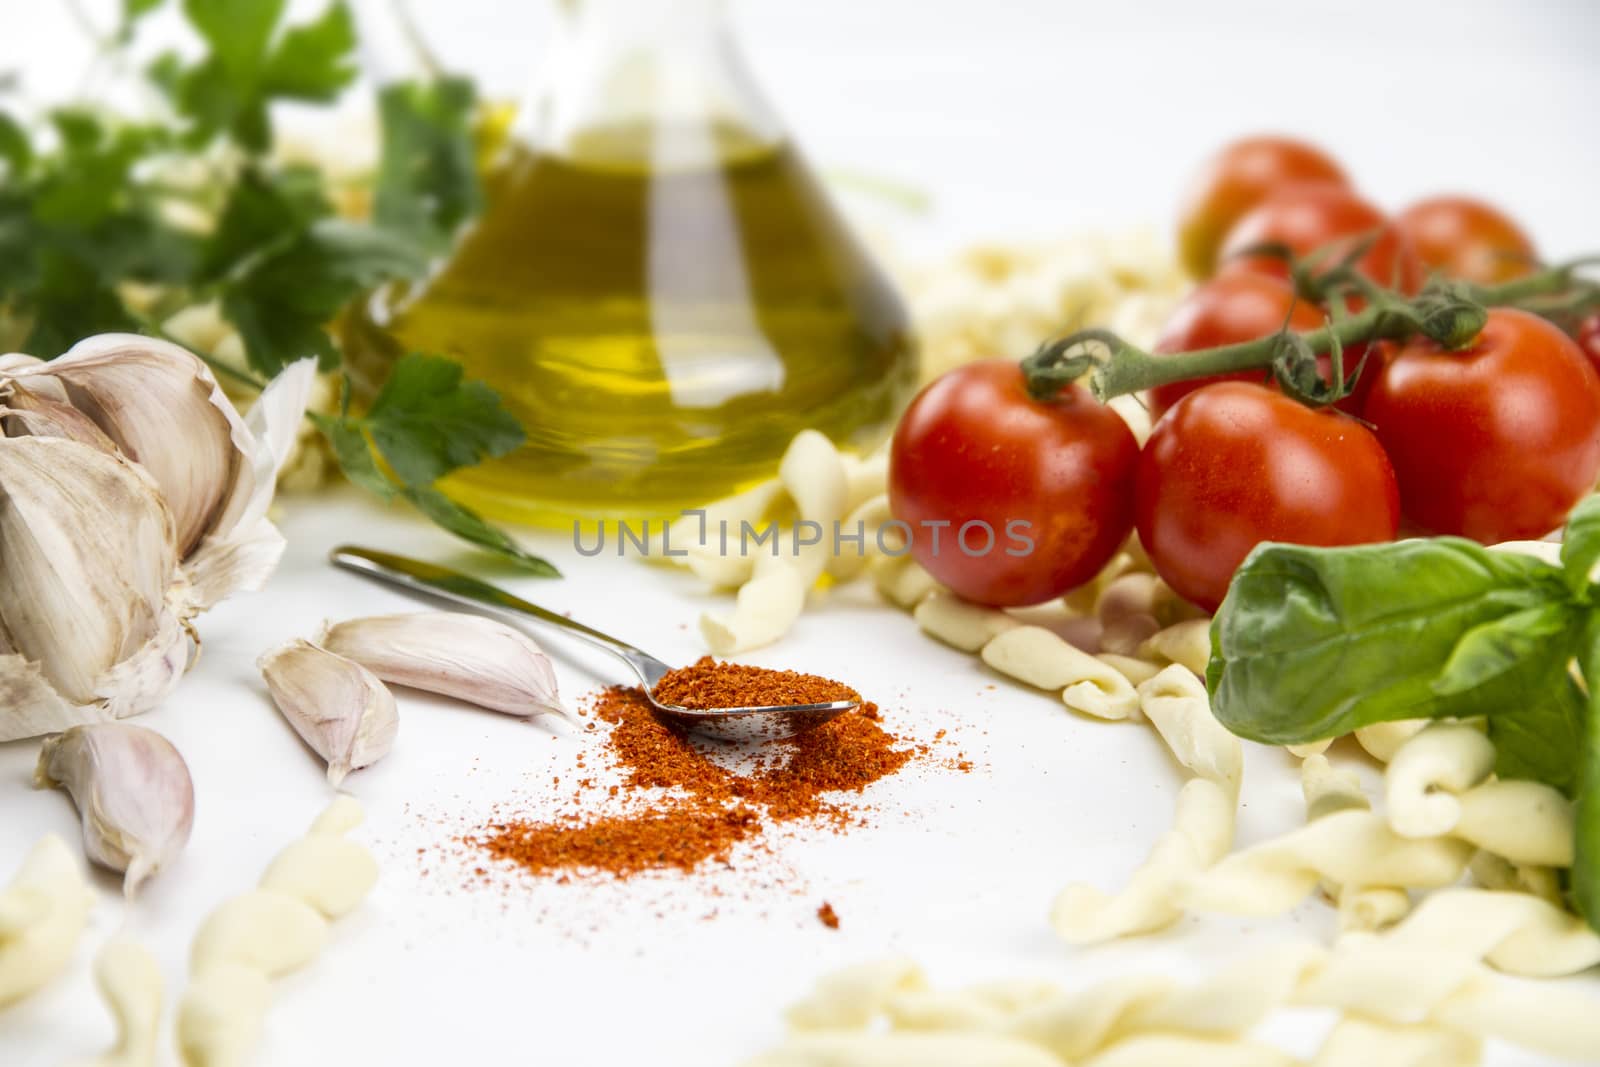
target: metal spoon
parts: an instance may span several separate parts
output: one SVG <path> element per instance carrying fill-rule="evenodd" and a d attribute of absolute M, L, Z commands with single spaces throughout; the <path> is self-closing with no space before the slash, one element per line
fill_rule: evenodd
<path fill-rule="evenodd" d="M 656 712 L 686 730 L 722 740 L 737 741 L 787 737 L 815 727 L 859 706 L 854 700 L 828 703 L 707 709 L 693 709 L 660 703 L 654 696 L 654 687 L 672 667 L 628 644 L 554 612 L 528 602 L 486 582 L 439 565 L 358 546 L 345 545 L 331 550 L 330 562 L 339 567 L 400 588 L 514 620 L 530 619 L 556 626 L 624 661 L 635 672 Z"/>

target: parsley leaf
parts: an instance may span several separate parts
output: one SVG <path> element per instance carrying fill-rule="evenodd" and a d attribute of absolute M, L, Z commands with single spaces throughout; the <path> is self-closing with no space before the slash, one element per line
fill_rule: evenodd
<path fill-rule="evenodd" d="M 465 540 L 516 564 L 532 575 L 542 577 L 561 577 L 559 570 L 547 560 L 529 553 L 502 531 L 490 524 L 475 512 L 431 488 L 408 488 L 402 493 L 418 510 L 438 525 Z"/>
<path fill-rule="evenodd" d="M 384 88 L 379 96 L 379 114 L 383 140 L 374 196 L 374 216 L 379 225 L 410 234 L 429 247 L 442 248 L 459 225 L 478 211 L 481 205 L 472 126 L 475 93 L 469 80 L 446 77 L 425 83 L 401 83 Z"/>
<path fill-rule="evenodd" d="M 396 364 L 386 385 L 365 416 L 350 416 L 347 405 L 339 416 L 313 416 L 314 423 L 328 439 L 343 470 L 352 481 L 386 499 L 399 494 L 437 525 L 540 576 L 558 577 L 559 573 L 552 564 L 523 550 L 513 539 L 470 509 L 451 500 L 431 485 L 436 479 L 456 469 L 508 453 L 522 443 L 524 435 L 516 420 L 504 409 L 496 392 L 481 382 L 464 381 L 460 365 L 441 357 L 411 352 Z M 373 457 L 373 444 L 398 480 L 397 485 Z"/>
<path fill-rule="evenodd" d="M 336 0 L 318 20 L 278 32 L 286 0 L 184 0 L 184 12 L 211 51 L 199 63 L 187 68 L 172 54 L 164 55 L 151 69 L 152 81 L 168 91 L 180 113 L 192 121 L 189 142 L 200 146 L 224 132 L 249 152 L 261 153 L 270 148 L 272 139 L 268 105 L 279 98 L 319 102 L 332 101 L 357 73 L 352 58 L 356 42 L 352 20 L 344 0 Z"/>
<path fill-rule="evenodd" d="M 399 360 L 363 421 L 380 452 L 406 486 L 426 486 L 453 470 L 479 462 L 483 458 L 504 456 L 522 444 L 526 436 L 516 419 L 502 406 L 497 392 L 480 381 L 463 381 L 463 369 L 458 363 L 441 357 L 412 353 Z"/>

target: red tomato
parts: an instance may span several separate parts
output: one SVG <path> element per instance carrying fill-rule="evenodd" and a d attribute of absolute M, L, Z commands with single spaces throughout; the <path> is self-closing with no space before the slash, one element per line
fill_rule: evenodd
<path fill-rule="evenodd" d="M 1364 411 L 1394 463 L 1407 518 L 1433 533 L 1462 535 L 1487 543 L 1539 537 L 1560 526 L 1573 505 L 1592 489 L 1600 470 L 1600 380 L 1574 341 L 1547 320 L 1517 309 L 1495 308 L 1476 342 L 1466 349 L 1451 352 L 1422 337 L 1404 344 L 1376 377 Z"/>
<path fill-rule="evenodd" d="M 1281 137 L 1257 136 L 1233 142 L 1209 160 L 1193 180 L 1184 196 L 1179 218 L 1179 241 L 1181 261 L 1194 278 L 1208 278 L 1216 268 L 1218 249 L 1236 221 L 1273 191 L 1292 182 L 1321 181 L 1344 185 L 1348 180 L 1337 163 L 1318 148 L 1305 143 Z"/>
<path fill-rule="evenodd" d="M 1324 314 L 1313 305 L 1295 299 L 1293 288 L 1286 280 L 1252 272 L 1232 270 L 1199 285 L 1178 305 L 1152 350 L 1156 354 L 1170 354 L 1254 340 L 1277 333 L 1287 321 L 1292 330 L 1315 330 L 1324 324 Z M 1265 384 L 1265 371 L 1247 371 L 1162 385 L 1150 390 L 1149 403 L 1152 416 L 1158 419 L 1182 397 L 1204 385 L 1227 379 Z M 1375 368 L 1367 366 L 1354 392 L 1339 402 L 1337 406 L 1356 415 Z M 1347 376 L 1362 358 L 1365 345 L 1344 352 L 1344 371 Z M 1325 381 L 1330 371 L 1331 357 L 1320 354 L 1318 362 Z"/>
<path fill-rule="evenodd" d="M 1395 475 L 1375 435 L 1343 413 L 1313 410 L 1272 391 L 1229 381 L 1201 389 L 1184 398 L 1157 424 L 1141 456 L 1136 482 L 1135 513 L 1140 540 L 1161 578 L 1180 594 L 1210 612 L 1218 607 L 1238 566 L 1255 546 L 1266 541 L 1331 546 L 1391 540 L 1397 533 L 1400 509 Z"/>
<path fill-rule="evenodd" d="M 1133 434 L 1115 411 L 1096 402 L 1085 388 L 1073 385 L 1046 403 L 1029 397 L 1017 362 L 992 360 L 962 366 L 936 379 L 914 399 L 895 430 L 890 459 L 890 504 L 894 516 L 911 526 L 911 554 L 928 571 L 962 597 L 980 603 L 1005 606 L 1039 603 L 1056 597 L 1095 576 L 1127 538 L 1132 524 L 1132 481 L 1139 450 Z"/>
<path fill-rule="evenodd" d="M 1459 196 L 1440 196 L 1416 202 L 1395 218 L 1395 226 L 1408 238 L 1420 259 L 1427 267 L 1453 277 L 1485 285 L 1507 281 L 1531 272 L 1537 256 L 1532 242 L 1514 221 L 1486 202 Z"/>
<path fill-rule="evenodd" d="M 1592 366 L 1600 373 L 1600 312 L 1584 320 L 1579 326 L 1576 337 L 1579 347 L 1589 359 Z"/>
<path fill-rule="evenodd" d="M 1330 267 L 1353 242 L 1379 230 L 1377 238 L 1357 264 L 1361 273 L 1381 285 L 1414 294 L 1425 280 L 1425 272 L 1406 238 L 1377 208 L 1347 188 L 1321 183 L 1284 187 L 1271 195 L 1238 221 L 1225 238 L 1220 258 L 1227 269 L 1246 269 L 1287 278 L 1287 265 L 1271 256 L 1242 256 L 1244 249 L 1271 242 L 1285 245 L 1299 258 L 1325 246 L 1334 245 L 1334 251 L 1320 265 Z"/>

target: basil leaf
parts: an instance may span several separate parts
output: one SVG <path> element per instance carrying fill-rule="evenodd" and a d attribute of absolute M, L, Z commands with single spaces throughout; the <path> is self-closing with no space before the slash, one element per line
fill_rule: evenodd
<path fill-rule="evenodd" d="M 1575 854 L 1571 877 L 1572 896 L 1579 910 L 1593 928 L 1600 932 L 1600 632 L 1600 626 L 1594 626 L 1586 637 L 1582 664 L 1588 692 L 1583 743 L 1579 750 L 1579 787 L 1575 808 Z"/>
<path fill-rule="evenodd" d="M 1600 559 L 1600 495 L 1586 497 L 1572 510 L 1565 527 L 1560 552 L 1560 558 L 1570 586 L 1576 590 L 1586 589 L 1589 584 L 1589 574 Z"/>
<path fill-rule="evenodd" d="M 1500 777 L 1542 781 L 1572 797 L 1577 793 L 1585 733 L 1587 699 L 1562 662 L 1555 674 L 1547 669 L 1543 677 L 1529 675 L 1525 699 L 1511 701 L 1487 718 L 1488 735 L 1496 748 L 1496 772 Z"/>
<path fill-rule="evenodd" d="M 1455 697 L 1489 685 L 1507 685 L 1511 675 L 1548 675 L 1552 670 L 1564 672 L 1575 651 L 1579 625 L 1574 612 L 1566 603 L 1554 602 L 1523 610 L 1476 626 L 1461 636 L 1431 687 L 1438 697 Z"/>
<path fill-rule="evenodd" d="M 459 363 L 442 357 L 411 353 L 396 364 L 364 420 L 379 450 L 405 485 L 424 487 L 457 468 L 474 464 L 485 458 L 503 456 L 522 444 L 525 436 L 519 423 L 501 404 L 500 397 L 490 386 L 478 381 L 463 381 L 463 370 Z"/>
<path fill-rule="evenodd" d="M 486 549 L 511 562 L 531 574 L 542 577 L 560 577 L 560 571 L 547 561 L 524 550 L 502 531 L 491 525 L 474 511 L 449 499 L 435 489 L 410 487 L 402 491 L 404 496 L 426 516 L 440 526 L 473 544 Z"/>
<path fill-rule="evenodd" d="M 1514 690 L 1521 672 L 1481 668 L 1470 658 L 1458 660 L 1443 693 L 1434 687 L 1462 639 L 1476 627 L 1567 598 L 1559 569 L 1530 557 L 1490 551 L 1461 538 L 1438 538 L 1367 546 L 1324 548 L 1277 544 L 1260 545 L 1241 566 L 1213 623 L 1213 653 L 1207 674 L 1215 713 L 1222 723 L 1241 737 L 1274 744 L 1296 744 L 1337 736 L 1369 723 L 1407 718 L 1480 715 L 1500 710 L 1507 697 L 1527 701 Z M 1504 631 L 1476 638 L 1481 653 L 1495 652 L 1510 636 Z"/>

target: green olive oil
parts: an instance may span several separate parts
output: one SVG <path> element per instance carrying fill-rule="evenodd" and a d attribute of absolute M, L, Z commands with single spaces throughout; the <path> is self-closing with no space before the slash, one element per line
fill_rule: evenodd
<path fill-rule="evenodd" d="M 444 353 L 497 390 L 528 432 L 526 445 L 508 457 L 460 472 L 442 486 L 452 495 L 494 517 L 545 524 L 661 516 L 731 493 L 772 473 L 788 441 L 802 428 L 815 427 L 842 444 L 870 445 L 884 434 L 915 383 L 915 354 L 904 310 L 894 291 L 855 241 L 789 143 L 764 143 L 726 125 L 676 128 L 642 124 L 595 128 L 577 136 L 562 155 L 515 147 L 486 180 L 486 210 L 445 263 L 422 285 L 378 293 L 344 324 L 345 342 L 359 365 L 414 350 Z M 699 157 L 709 165 L 676 165 L 670 160 Z"/>

